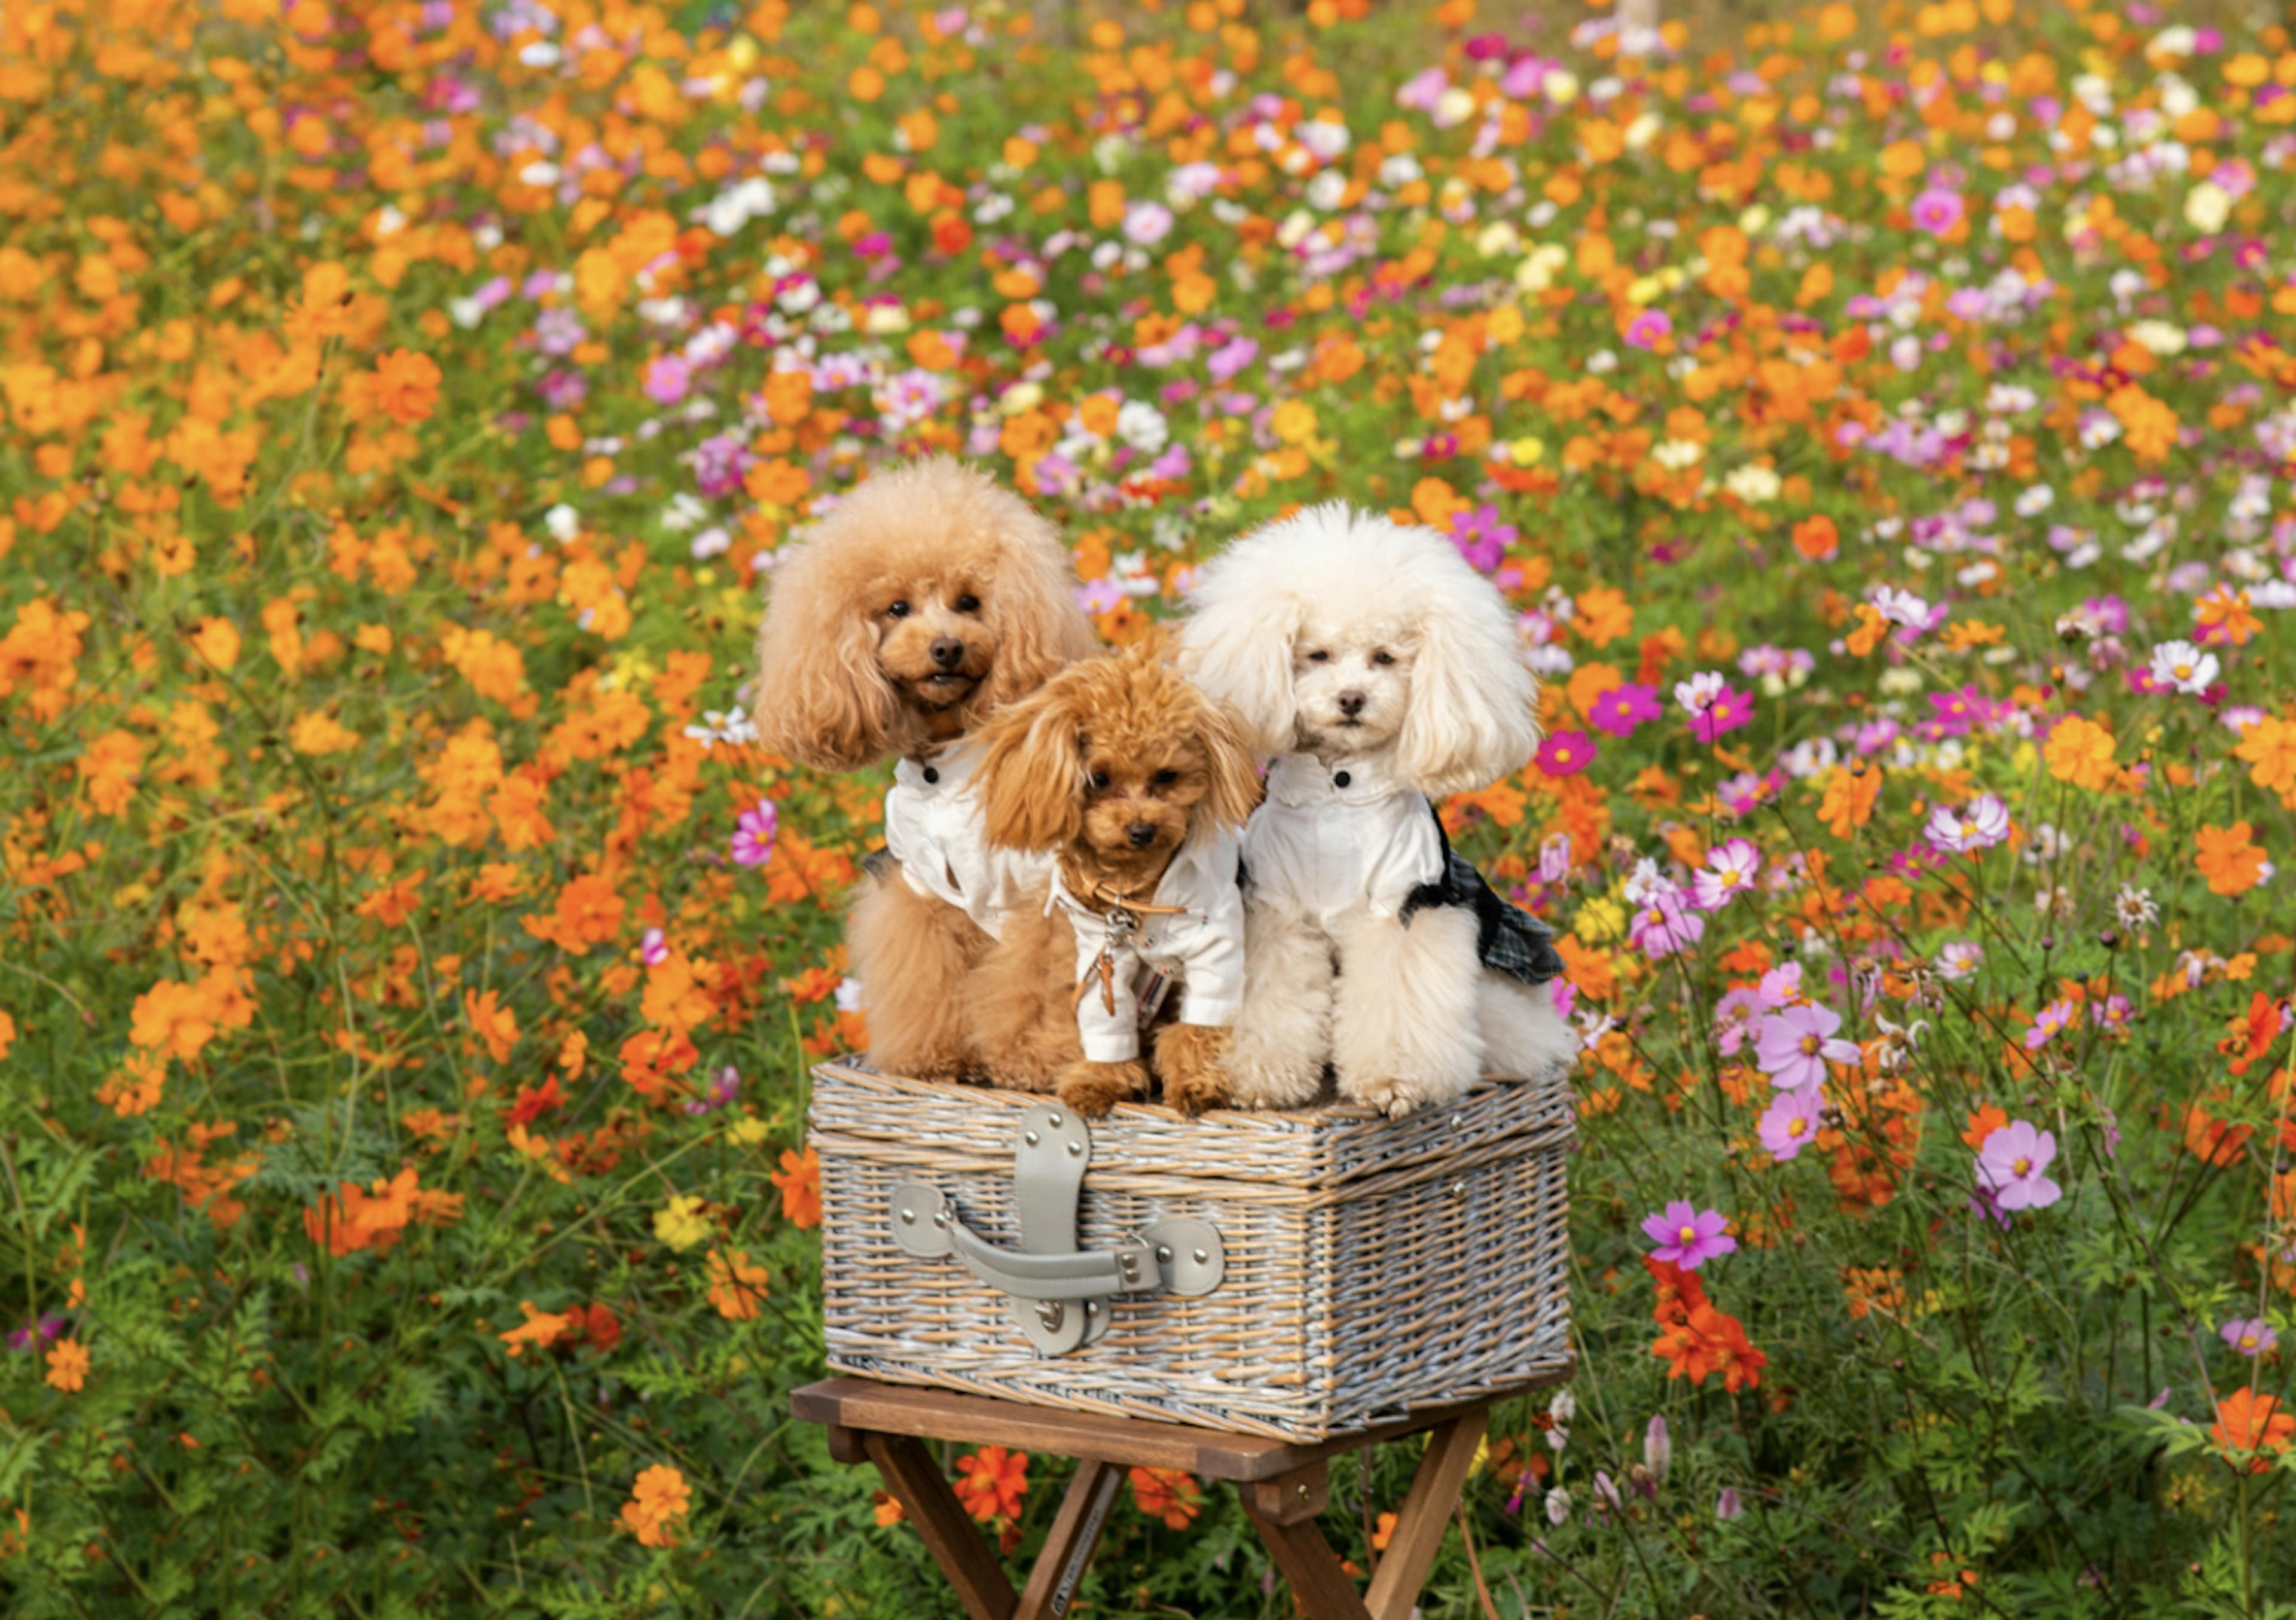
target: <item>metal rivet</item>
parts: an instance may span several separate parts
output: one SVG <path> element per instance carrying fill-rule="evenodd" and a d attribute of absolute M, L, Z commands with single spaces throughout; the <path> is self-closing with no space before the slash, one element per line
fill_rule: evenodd
<path fill-rule="evenodd" d="M 947 1216 L 946 1212 L 936 1212 L 932 1217 L 932 1223 L 938 1228 L 946 1228 L 947 1221 Z"/>
<path fill-rule="evenodd" d="M 1063 1123 L 1063 1115 L 1057 1112 L 1054 1112 L 1048 1115 L 1048 1122 L 1054 1127 L 1058 1127 Z"/>
<path fill-rule="evenodd" d="M 914 1224 L 916 1219 L 915 1210 L 909 1208 L 903 1208 L 899 1213 L 899 1218 L 906 1224 Z"/>
<path fill-rule="evenodd" d="M 1311 1489 L 1308 1484 L 1302 1482 L 1296 1486 L 1297 1493 L 1300 1499 L 1303 1501 L 1308 1500 L 1311 1495 Z"/>
<path fill-rule="evenodd" d="M 1193 1259 L 1199 1264 L 1208 1263 L 1209 1258 L 1208 1252 L 1201 1247 L 1193 1251 Z"/>
<path fill-rule="evenodd" d="M 1024 1131 L 1024 1140 L 1028 1145 L 1032 1146 L 1037 1145 L 1040 1139 L 1038 1132 L 1033 1131 Z"/>
<path fill-rule="evenodd" d="M 1168 1246 L 1159 1246 L 1156 1250 L 1157 1258 L 1160 1262 L 1168 1263 L 1172 1258 L 1172 1252 Z"/>
<path fill-rule="evenodd" d="M 1077 1141 L 1071 1141 L 1066 1146 L 1070 1155 L 1080 1155 L 1083 1151 L 1083 1143 Z"/>
<path fill-rule="evenodd" d="M 1097 1302 L 1086 1301 L 1085 1306 L 1086 1312 L 1089 1316 L 1097 1314 L 1099 1308 Z"/>

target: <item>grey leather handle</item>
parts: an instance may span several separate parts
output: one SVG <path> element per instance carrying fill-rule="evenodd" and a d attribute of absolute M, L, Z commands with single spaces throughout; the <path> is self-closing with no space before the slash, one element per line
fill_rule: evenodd
<path fill-rule="evenodd" d="M 1029 1300 L 1088 1300 L 1120 1294 L 1161 1291 L 1190 1296 L 1210 1293 L 1220 1281 L 1225 1257 L 1218 1231 L 1207 1223 L 1187 1220 L 1162 1221 L 1111 1249 L 1031 1254 L 991 1244 L 967 1227 L 938 1188 L 917 1180 L 898 1183 L 892 1196 L 891 1230 L 904 1250 L 926 1258 L 954 1257 L 984 1284 L 1015 1297 Z"/>
<path fill-rule="evenodd" d="M 1112 1250 L 1080 1251 L 1058 1254 L 1031 1254 L 1004 1249 L 978 1237 L 950 1211 L 946 1229 L 954 1255 L 980 1280 L 1003 1293 L 1027 1299 L 1082 1300 L 1164 1287 L 1153 1250 L 1145 1243 L 1128 1243 Z"/>

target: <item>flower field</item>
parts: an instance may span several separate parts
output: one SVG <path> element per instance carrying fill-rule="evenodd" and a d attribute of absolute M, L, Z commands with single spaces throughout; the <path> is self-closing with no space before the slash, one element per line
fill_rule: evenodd
<path fill-rule="evenodd" d="M 876 834 L 882 780 L 800 772 L 749 739 L 746 661 L 776 549 L 877 464 L 948 450 L 1011 480 L 1062 528 L 1103 637 L 1121 644 L 1183 609 L 1194 565 L 1235 532 L 1300 503 L 1341 497 L 1439 527 L 1510 594 L 1545 685 L 1546 742 L 1516 777 L 1445 807 L 1458 842 L 1557 930 L 1585 1041 L 1573 1180 L 1579 1376 L 1565 1397 L 1503 1404 L 1426 1601 L 1430 1616 L 2296 1615 L 2296 1033 L 2290 1023 L 2296 816 L 2296 45 L 2284 30 L 2126 0 L 1811 5 L 1730 36 L 1625 30 L 1604 7 L 1163 0 L 1111 9 L 422 0 L 26 0 L 0 8 L 0 1609 L 45 1616 L 922 1616 L 957 1612 L 898 1511 L 787 1416 L 787 1391 L 820 1374 L 817 1166 L 803 1138 L 809 1061 L 860 1040 L 836 912 Z M 1136 1470 L 1076 1614 L 1283 1616 L 1292 1610 L 1232 1498 Z M 992 1449 L 947 1459 L 975 1517 L 1018 1554 L 1049 1526 L 1064 1464 Z M 1336 1471 L 1329 1533 L 1360 1568 L 1375 1562 L 1414 1458 Z"/>

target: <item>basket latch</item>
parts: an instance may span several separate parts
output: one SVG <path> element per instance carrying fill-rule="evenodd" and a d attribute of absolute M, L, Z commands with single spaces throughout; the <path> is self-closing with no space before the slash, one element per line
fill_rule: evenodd
<path fill-rule="evenodd" d="M 1160 1292 L 1199 1296 L 1217 1288 L 1224 1274 L 1224 1252 L 1218 1229 L 1204 1221 L 1182 1218 L 1160 1221 L 1104 1250 L 1079 1250 L 1076 1229 L 1078 1196 L 1091 1154 L 1090 1131 L 1072 1109 L 1041 1103 L 1027 1109 L 1014 1157 L 1014 1201 L 1019 1227 L 1018 1249 L 999 1247 L 971 1230 L 939 1188 L 923 1181 L 900 1181 L 893 1191 L 889 1223 L 900 1248 L 923 1258 L 954 1257 L 980 1280 L 1013 1298 L 1017 1323 L 1033 1345 L 1046 1354 L 1063 1354 L 1106 1332 L 1113 1295 Z"/>

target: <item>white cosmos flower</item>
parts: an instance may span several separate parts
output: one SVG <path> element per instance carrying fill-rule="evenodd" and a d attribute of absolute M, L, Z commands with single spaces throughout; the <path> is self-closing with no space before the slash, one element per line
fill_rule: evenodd
<path fill-rule="evenodd" d="M 2213 684 L 2221 668 L 2218 657 L 2182 640 L 2173 640 L 2155 646 L 2150 658 L 2150 673 L 2154 682 L 2183 693 L 2195 695 L 2204 692 Z"/>

